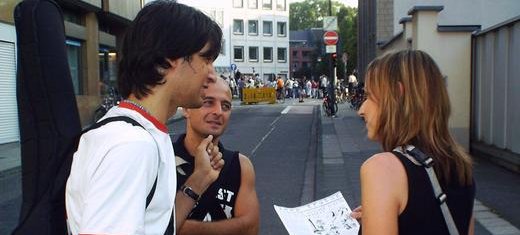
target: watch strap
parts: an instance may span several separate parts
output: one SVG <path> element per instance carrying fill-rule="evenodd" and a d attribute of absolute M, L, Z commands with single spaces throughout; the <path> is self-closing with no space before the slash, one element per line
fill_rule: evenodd
<path fill-rule="evenodd" d="M 186 185 L 182 185 L 180 189 L 185 195 L 191 198 L 196 202 L 198 202 L 200 198 L 200 195 L 194 192 L 192 188 Z"/>

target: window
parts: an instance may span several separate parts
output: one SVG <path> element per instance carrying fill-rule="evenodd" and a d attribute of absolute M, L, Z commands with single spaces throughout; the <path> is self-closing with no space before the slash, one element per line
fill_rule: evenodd
<path fill-rule="evenodd" d="M 286 53 L 287 49 L 285 48 L 277 48 L 277 58 L 278 62 L 284 62 L 288 61 L 286 59 Z"/>
<path fill-rule="evenodd" d="M 286 4 L 285 6 L 286 0 L 277 0 L 277 10 L 281 11 L 285 11 L 286 9 Z"/>
<path fill-rule="evenodd" d="M 99 63 L 100 81 L 107 85 L 115 87 L 117 86 L 117 55 L 116 51 L 112 48 L 108 48 L 100 45 L 99 50 Z M 102 89 L 101 92 L 105 92 Z"/>
<path fill-rule="evenodd" d="M 249 47 L 249 60 L 252 61 L 258 61 L 258 47 Z"/>
<path fill-rule="evenodd" d="M 292 51 L 293 58 L 294 57 L 296 57 L 298 53 L 298 51 Z"/>
<path fill-rule="evenodd" d="M 268 36 L 272 35 L 272 21 L 263 21 L 263 34 L 266 35 L 270 35 Z"/>
<path fill-rule="evenodd" d="M 234 19 L 236 20 L 233 20 L 233 33 L 236 34 L 243 34 L 243 20 L 238 19 Z"/>
<path fill-rule="evenodd" d="M 268 10 L 272 10 L 272 0 L 263 0 L 263 9 Z"/>
<path fill-rule="evenodd" d="M 66 21 L 79 25 L 84 25 L 82 22 L 81 17 L 82 13 L 77 13 L 73 11 L 66 9 L 64 9 L 63 12 L 63 19 Z"/>
<path fill-rule="evenodd" d="M 223 14 L 224 14 L 223 10 L 204 10 L 205 13 L 218 24 L 222 29 L 223 27 Z"/>
<path fill-rule="evenodd" d="M 263 50 L 263 60 L 266 62 L 271 62 L 272 60 L 272 54 L 273 48 L 271 47 L 264 47 Z"/>
<path fill-rule="evenodd" d="M 277 30 L 278 36 L 283 37 L 287 36 L 286 35 L 286 22 L 277 22 Z"/>
<path fill-rule="evenodd" d="M 257 9 L 258 7 L 258 0 L 249 0 L 248 3 L 248 7 L 251 9 Z"/>
<path fill-rule="evenodd" d="M 248 34 L 251 35 L 258 35 L 258 21 L 256 20 L 249 20 L 248 23 Z"/>
<path fill-rule="evenodd" d="M 305 58 L 309 57 L 310 56 L 310 52 L 308 51 L 302 51 L 302 57 Z"/>
<path fill-rule="evenodd" d="M 225 57 L 226 53 L 226 42 L 224 38 L 222 38 L 221 48 L 219 54 L 224 55 Z"/>
<path fill-rule="evenodd" d="M 244 60 L 244 56 L 243 53 L 244 47 L 242 46 L 234 46 L 234 60 L 237 61 L 242 61 Z"/>
<path fill-rule="evenodd" d="M 243 6 L 243 0 L 233 0 L 233 7 L 236 8 L 242 8 Z"/>
<path fill-rule="evenodd" d="M 83 83 L 81 77 L 81 43 L 76 41 L 68 40 L 66 40 L 67 55 L 73 86 L 74 91 L 75 95 L 83 95 Z"/>

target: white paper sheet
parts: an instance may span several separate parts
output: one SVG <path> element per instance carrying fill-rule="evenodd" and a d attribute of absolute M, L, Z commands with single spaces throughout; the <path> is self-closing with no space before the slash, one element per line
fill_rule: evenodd
<path fill-rule="evenodd" d="M 285 227 L 290 235 L 357 235 L 360 227 L 359 223 L 354 219 L 350 217 L 351 209 L 341 193 L 342 192 L 337 192 L 327 197 L 305 205 L 293 208 L 290 208 L 274 205 L 275 210 L 282 221 Z"/>

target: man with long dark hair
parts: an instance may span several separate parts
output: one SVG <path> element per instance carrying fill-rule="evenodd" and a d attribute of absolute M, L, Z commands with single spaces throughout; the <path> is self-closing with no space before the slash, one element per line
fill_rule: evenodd
<path fill-rule="evenodd" d="M 178 193 L 176 188 L 175 157 L 166 123 L 175 113 L 178 107 L 196 108 L 202 106 L 204 95 L 204 89 L 209 84 L 215 82 L 215 77 L 210 76 L 214 69 L 212 63 L 218 55 L 220 50 L 222 33 L 218 25 L 203 13 L 190 7 L 171 1 L 163 1 L 148 3 L 138 14 L 126 34 L 121 48 L 118 79 L 119 90 L 124 100 L 117 106 L 111 109 L 102 119 L 121 116 L 133 119 L 138 125 L 133 125 L 125 121 L 114 121 L 82 135 L 77 151 L 74 155 L 72 166 L 66 189 L 66 203 L 69 226 L 73 234 L 164 234 L 169 224 L 175 221 L 177 230 L 196 203 L 199 197 L 218 176 L 224 164 L 217 146 L 212 145 L 212 136 L 206 137 L 196 149 L 194 173 L 186 181 Z"/>

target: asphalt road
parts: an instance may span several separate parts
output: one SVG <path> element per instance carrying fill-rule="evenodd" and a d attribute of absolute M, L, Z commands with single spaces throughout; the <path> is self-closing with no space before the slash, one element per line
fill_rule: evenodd
<path fill-rule="evenodd" d="M 282 114 L 284 106 L 243 106 L 234 108 L 228 128 L 221 140 L 226 148 L 238 150 L 251 159 L 255 169 L 256 177 L 256 187 L 261 209 L 260 235 L 277 234 L 288 234 L 274 210 L 273 205 L 281 205 L 289 207 L 299 206 L 302 196 L 303 185 L 305 174 L 305 164 L 308 156 L 316 156 L 316 152 L 309 155 L 310 148 L 316 151 L 317 139 L 311 135 L 313 120 L 318 117 L 314 115 L 317 110 L 314 106 L 294 106 L 287 114 Z M 181 120 L 170 125 L 170 130 L 174 136 L 184 131 L 185 122 Z"/>

